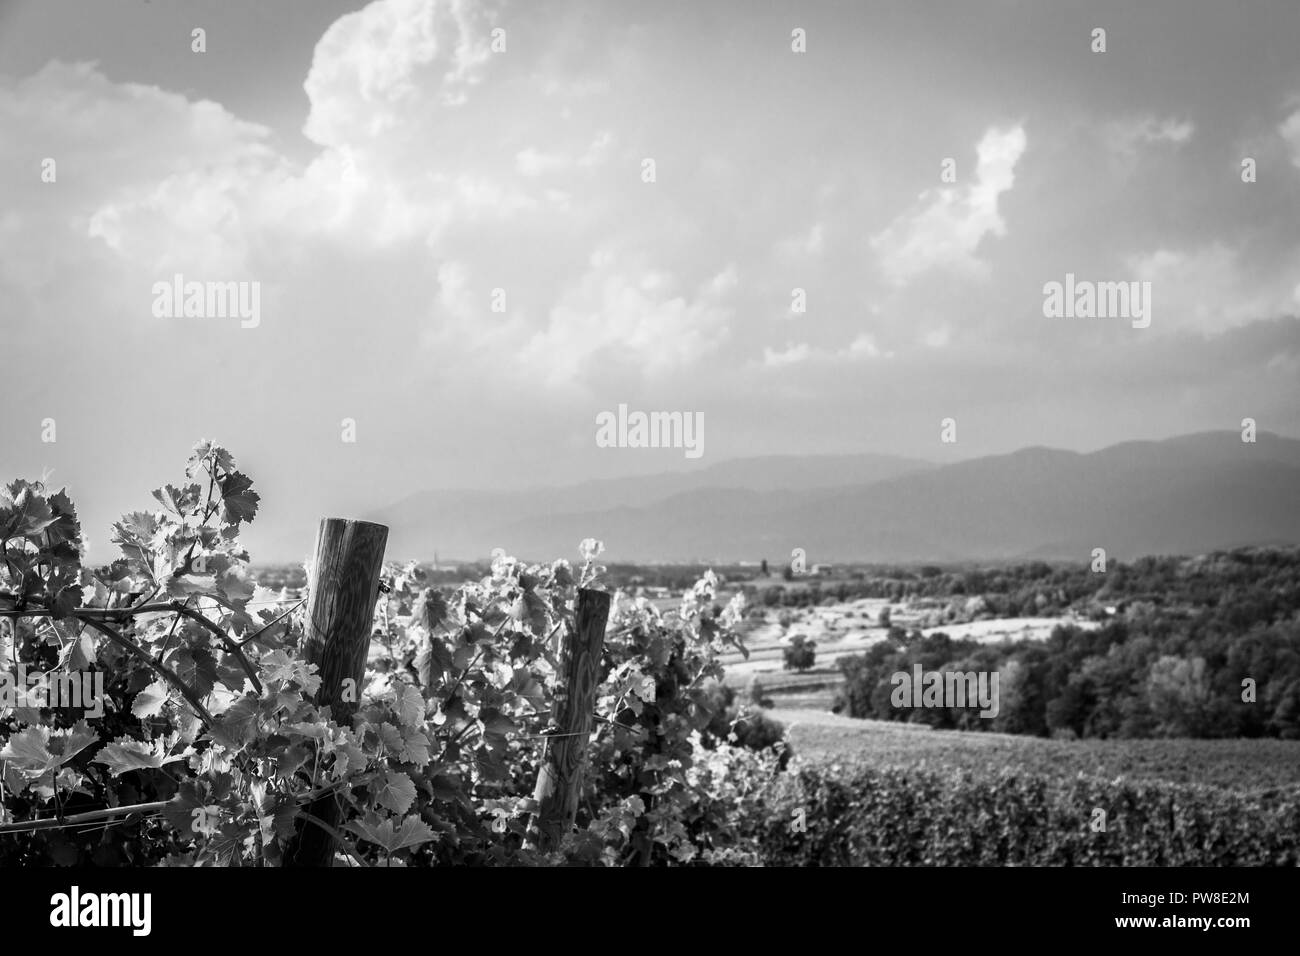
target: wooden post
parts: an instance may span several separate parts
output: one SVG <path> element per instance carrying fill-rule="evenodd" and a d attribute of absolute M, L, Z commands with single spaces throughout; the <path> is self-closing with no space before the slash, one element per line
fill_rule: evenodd
<path fill-rule="evenodd" d="M 374 523 L 327 517 L 320 524 L 308 588 L 305 631 L 302 651 L 306 662 L 318 664 L 321 681 L 315 700 L 318 707 L 329 706 L 336 724 L 349 725 L 363 684 L 388 528 Z M 286 851 L 284 866 L 331 866 L 336 841 L 316 824 L 300 821 L 297 834 Z M 337 822 L 337 803 L 332 795 L 316 801 L 307 808 L 307 812 L 333 828 Z"/>
<path fill-rule="evenodd" d="M 610 594 L 590 589 L 579 589 L 575 615 L 577 625 L 567 630 L 563 638 L 559 662 L 561 670 L 554 703 L 555 736 L 546 740 L 534 795 L 540 806 L 530 825 L 528 845 L 546 852 L 555 849 L 574 823 L 582 784 L 582 773 L 590 737 L 606 625 L 610 609 Z"/>

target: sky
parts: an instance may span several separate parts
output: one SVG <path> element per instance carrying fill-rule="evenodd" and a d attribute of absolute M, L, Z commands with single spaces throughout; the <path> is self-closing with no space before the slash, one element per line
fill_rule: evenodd
<path fill-rule="evenodd" d="M 191 446 L 202 437 L 226 444 L 263 494 L 263 510 L 246 539 L 257 559 L 258 526 L 301 527 L 307 549 L 320 515 L 358 516 L 426 487 L 514 487 L 698 467 L 746 455 L 878 452 L 947 461 L 1041 445 L 1085 451 L 1122 441 L 1237 427 L 1249 415 L 1265 430 L 1300 435 L 1300 11 L 1295 2 L 875 2 L 344 0 L 0 0 L 0 478 L 40 477 L 69 488 L 100 558 L 115 516 L 152 505 L 148 490 L 178 478 Z M 596 415 L 619 407 L 703 415 L 704 451 L 598 447 Z M 1123 318 L 1044 317 L 1044 285 L 1070 275 L 1094 282 L 1150 282 L 1150 326 Z M 156 316 L 155 284 L 185 281 L 259 283 L 259 318 Z M 940 442 L 942 419 L 956 420 L 956 443 Z"/>

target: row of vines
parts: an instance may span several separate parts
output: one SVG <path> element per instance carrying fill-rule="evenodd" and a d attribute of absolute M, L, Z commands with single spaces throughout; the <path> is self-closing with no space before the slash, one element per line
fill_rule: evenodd
<path fill-rule="evenodd" d="M 155 490 L 157 509 L 126 514 L 112 529 L 121 556 L 105 567 L 89 567 L 73 501 L 35 481 L 17 480 L 0 491 L 0 671 L 17 691 L 16 705 L 0 712 L 0 864 L 287 866 L 306 828 L 318 828 L 336 839 L 336 865 L 757 863 L 757 851 L 741 831 L 745 792 L 777 774 L 781 747 L 754 753 L 736 745 L 748 721 L 719 691 L 719 654 L 735 637 L 741 601 L 719 607 L 711 573 L 700 579 L 671 614 L 617 593 L 607 629 L 593 733 L 577 825 L 559 848 L 542 854 L 527 840 L 532 790 L 553 711 L 561 627 L 572 618 L 577 589 L 600 586 L 599 543 L 583 541 L 580 564 L 526 565 L 497 552 L 488 576 L 449 592 L 425 586 L 417 565 L 386 566 L 370 659 L 350 718 L 314 704 L 321 678 L 301 654 L 304 601 L 257 586 L 238 535 L 257 515 L 259 497 L 225 448 L 201 441 L 186 464 L 183 482 Z M 102 714 L 63 705 L 71 676 L 88 687 L 102 680 Z M 332 824 L 309 812 L 324 799 L 336 801 Z"/>
<path fill-rule="evenodd" d="M 669 614 L 616 592 L 608 622 L 577 824 L 557 848 L 540 851 L 530 836 L 533 796 L 557 694 L 561 630 L 573 618 L 578 590 L 600 586 L 599 543 L 582 542 L 579 564 L 526 565 L 498 552 L 487 576 L 451 591 L 428 586 L 417 565 L 386 566 L 367 666 L 350 715 L 315 705 L 321 677 L 303 655 L 305 600 L 257 586 L 238 535 L 258 512 L 258 496 L 227 450 L 205 441 L 195 447 L 180 484 L 155 490 L 156 510 L 126 514 L 112 529 L 121 556 L 105 567 L 87 567 L 82 531 L 71 499 L 32 480 L 0 487 L 0 790 L 0 865 L 291 866 L 305 832 L 330 835 L 336 866 L 770 864 L 1295 865 L 1300 862 L 1300 788 L 1237 793 L 1214 787 L 1093 779 L 1021 769 L 990 777 L 947 766 L 793 765 L 778 725 L 738 704 L 721 684 L 723 649 L 740 645 L 741 598 L 719 605 L 713 575 L 706 574 Z M 66 705 L 71 685 L 102 687 L 102 708 Z M 328 820 L 311 811 L 333 800 Z"/>

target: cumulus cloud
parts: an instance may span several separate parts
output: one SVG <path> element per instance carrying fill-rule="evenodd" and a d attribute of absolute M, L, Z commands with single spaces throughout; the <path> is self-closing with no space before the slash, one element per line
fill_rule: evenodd
<path fill-rule="evenodd" d="M 1136 279 L 1151 282 L 1152 328 L 1215 334 L 1262 319 L 1295 313 L 1300 306 L 1300 286 L 1294 285 L 1294 278 L 1278 272 L 1274 277 L 1256 275 L 1246 258 L 1237 250 L 1220 241 L 1203 246 L 1184 249 L 1161 248 L 1132 256 L 1126 260 Z"/>
<path fill-rule="evenodd" d="M 667 272 L 647 267 L 643 261 L 623 261 L 613 254 L 602 250 L 591 257 L 589 271 L 567 288 L 547 315 L 545 327 L 533 334 L 519 349 L 518 360 L 524 367 L 542 365 L 551 384 L 569 383 L 598 367 L 640 370 L 648 378 L 658 378 L 691 365 L 717 349 L 728 338 L 734 309 L 729 300 L 738 280 L 736 268 L 729 265 L 699 285 L 692 294 L 682 294 L 678 278 Z"/>
<path fill-rule="evenodd" d="M 970 278 L 983 279 L 988 277 L 988 265 L 975 254 L 985 235 L 1005 235 L 1005 225 L 998 208 L 998 197 L 1014 185 L 1014 170 L 1028 143 L 1022 125 L 1006 129 L 990 128 L 977 145 L 977 163 L 974 175 L 968 185 L 928 189 L 923 192 L 912 209 L 898 217 L 884 230 L 872 238 L 871 246 L 887 279 L 896 286 L 904 285 L 931 269 L 944 269 Z"/>
<path fill-rule="evenodd" d="M 319 40 L 304 86 L 312 105 L 303 132 L 320 145 L 340 146 L 367 141 L 397 127 L 399 121 L 417 119 L 426 114 L 431 102 L 447 107 L 465 103 L 469 88 L 478 82 L 490 56 L 491 5 L 477 0 L 379 0 L 334 22 Z"/>
<path fill-rule="evenodd" d="M 507 151 L 489 147 L 521 133 L 462 105 L 491 79 L 491 5 L 462 0 L 380 0 L 337 20 L 319 40 L 305 85 L 311 105 L 304 131 L 321 149 L 303 166 L 276 152 L 268 128 L 241 120 L 220 106 L 146 85 L 112 82 L 95 65 L 54 63 L 22 81 L 0 81 L 0 126 L 17 133 L 0 144 L 0 157 L 32 163 L 19 141 L 38 142 L 60 162 L 58 188 L 25 190 L 0 215 L 0 237 L 9 251 L 0 263 L 0 278 L 11 299 L 37 296 L 57 274 L 86 275 L 74 267 L 54 267 L 42 246 L 79 259 L 107 252 L 113 266 L 93 293 L 100 302 L 137 297 L 143 282 L 175 272 L 220 279 L 286 277 L 286 302 L 333 302 L 337 296 L 293 284 L 391 287 L 392 262 L 404 261 L 424 273 L 403 280 L 402 291 L 426 289 L 424 301 L 411 300 L 415 339 L 450 355 L 510 354 L 519 385 L 564 380 L 604 356 L 633 376 L 660 377 L 710 354 L 728 336 L 737 271 L 722 262 L 702 271 L 657 265 L 644 254 L 573 259 L 578 243 L 644 246 L 645 218 L 627 220 L 600 189 L 584 188 L 614 154 L 615 134 L 594 117 L 557 125 L 522 105 L 519 116 L 539 118 L 524 130 L 537 136 Z M 480 277 L 489 285 L 508 284 L 516 308 L 483 321 L 490 289 L 474 285 Z M 324 254 L 350 264 L 348 280 L 311 270 Z M 546 98 L 527 62 L 519 63 L 521 95 Z M 61 234 L 47 243 L 9 241 L 37 229 Z M 526 236 L 554 236 L 558 218 L 565 223 L 558 240 L 539 244 Z"/>
<path fill-rule="evenodd" d="M 678 106 L 701 74 L 663 76 L 654 38 L 672 39 L 676 26 L 598 24 L 564 42 L 528 44 L 530 5 L 512 8 L 510 54 L 489 52 L 495 5 L 467 0 L 380 0 L 337 20 L 319 39 L 305 81 L 309 111 L 293 115 L 282 134 L 301 123 L 316 151 L 302 162 L 277 152 L 273 132 L 214 104 L 148 85 L 112 82 L 97 67 L 54 63 L 22 80 L 0 77 L 0 158 L 15 168 L 33 163 L 32 143 L 60 159 L 58 188 L 16 191 L 0 210 L 0 298 L 49 302 L 56 281 L 96 304 L 132 295 L 171 272 L 279 280 L 295 330 L 355 329 L 357 312 L 382 302 L 394 361 L 451 386 L 493 374 L 519 390 L 605 378 L 665 380 L 705 365 L 732 389 L 741 376 L 795 368 L 781 383 L 816 386 L 826 371 L 895 357 L 884 345 L 933 361 L 961 327 L 961 342 L 998 338 L 1016 315 L 1016 276 L 982 286 L 916 280 L 929 272 L 986 280 L 989 236 L 1007 236 L 1003 195 L 1017 183 L 1028 138 L 1022 125 L 984 130 L 956 185 L 937 185 L 879 219 L 882 196 L 867 187 L 895 157 L 854 148 L 829 149 L 805 169 L 797 165 L 806 149 L 762 141 L 761 122 L 683 126 Z M 1277 259 L 1261 267 L 1227 247 L 1189 247 L 1173 234 L 1131 261 L 1131 274 L 1155 280 L 1156 314 L 1200 329 L 1294 309 L 1296 272 Z M 1092 172 L 1072 165 L 1032 200 L 1034 228 L 1006 240 L 1017 267 L 1039 269 L 1044 236 L 1067 235 L 1113 261 L 1105 232 L 1058 185 Z M 1145 116 L 1106 125 L 1117 151 L 1158 144 L 1171 157 L 1196 134 L 1191 120 Z M 789 288 L 807 286 L 817 322 L 799 324 L 795 342 L 753 340 L 741 321 L 788 311 Z M 1283 136 L 1300 166 L 1300 111 L 1264 129 L 1275 152 Z M 639 157 L 654 152 L 671 175 L 652 188 L 637 180 Z M 1045 122 L 1035 151 L 1061 148 L 1062 131 Z M 1088 179 L 1106 201 L 1117 181 L 1104 168 Z M 842 121 L 832 96 L 821 96 L 822 129 Z M 490 294 L 508 286 L 509 310 L 491 313 Z M 870 249 L 880 269 L 863 273 L 850 267 Z M 862 221 L 889 223 L 875 235 L 862 235 Z M 591 65 L 597 46 L 617 65 Z M 1149 196 L 1129 206 L 1143 223 Z M 800 190 L 765 188 L 798 179 Z"/>
<path fill-rule="evenodd" d="M 22 80 L 0 83 L 0 127 L 8 133 L 0 142 L 0 164 L 31 168 L 30 186 L 6 191 L 4 232 L 22 236 L 21 242 L 5 240 L 0 275 L 5 299 L 34 303 L 57 277 L 66 294 L 80 284 L 82 293 L 106 306 L 132 293 L 114 288 L 111 277 L 92 291 L 90 262 L 127 263 L 128 281 L 139 282 L 138 269 L 153 274 L 183 268 L 233 274 L 245 273 L 251 249 L 249 219 L 256 216 L 258 182 L 284 173 L 283 163 L 268 143 L 271 132 L 264 126 L 242 120 L 212 101 L 195 101 L 147 84 L 111 82 L 94 64 L 53 61 Z M 55 182 L 41 183 L 39 163 L 47 157 L 54 162 Z"/>

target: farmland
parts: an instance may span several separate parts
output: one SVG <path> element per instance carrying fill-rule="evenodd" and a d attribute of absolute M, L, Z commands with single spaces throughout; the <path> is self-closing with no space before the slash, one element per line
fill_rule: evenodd
<path fill-rule="evenodd" d="M 1211 740 L 1163 739 L 1067 741 L 1006 734 L 935 730 L 924 725 L 855 719 L 812 709 L 774 708 L 767 715 L 784 723 L 796 756 L 809 762 L 828 765 L 861 763 L 906 768 L 957 769 L 979 775 L 995 775 L 1007 770 L 1021 770 L 1062 778 L 1080 775 L 1108 780 L 1117 778 L 1212 786 L 1241 792 L 1300 786 L 1300 742 L 1275 740 Z"/>
<path fill-rule="evenodd" d="M 248 865 L 831 865 L 1294 865 L 1300 862 L 1300 735 L 1297 731 L 1295 633 L 1300 555 L 1276 550 L 1215 555 L 1212 562 L 1149 558 L 1104 580 L 1072 567 L 840 569 L 838 578 L 777 584 L 738 567 L 706 572 L 692 585 L 674 583 L 695 569 L 613 571 L 597 564 L 601 542 L 584 540 L 581 561 L 526 565 L 500 552 L 488 567 L 439 572 L 390 563 L 359 543 L 369 571 L 300 587 L 289 575 L 252 587 L 236 534 L 258 511 L 258 498 L 226 449 L 201 441 L 186 466 L 187 484 L 154 493 L 164 511 L 129 514 L 113 528 L 124 557 L 116 569 L 81 567 L 76 549 L 51 550 L 81 537 L 72 501 L 34 482 L 16 483 L 10 519 L 23 543 L 7 549 L 27 590 L 0 589 L 16 656 L 54 665 L 56 652 L 39 618 L 89 625 L 107 641 L 72 644 L 64 653 L 103 663 L 111 706 L 99 724 L 16 712 L 2 757 L 10 762 L 0 831 L 21 835 L 4 848 L 10 861 Z M 959 706 L 890 707 L 889 673 L 912 663 L 931 669 L 1003 671 L 1002 712 L 985 721 Z M 349 626 L 351 682 L 330 678 L 337 699 L 317 700 L 323 683 L 305 652 L 343 585 L 365 593 Z M 556 735 L 585 739 L 585 761 L 560 760 L 543 741 L 570 686 L 584 686 L 591 700 L 565 713 L 597 724 Z M 158 814 L 114 830 L 109 844 L 50 820 L 47 793 L 67 789 L 68 820 L 95 822 L 130 808 Z M 579 800 L 556 826 L 547 815 L 551 767 L 585 767 L 565 784 Z M 571 648 L 579 630 L 595 641 L 580 676 L 552 652 L 556 635 Z M 338 834 L 309 808 L 343 784 Z M 144 582 L 160 578 L 201 603 L 153 602 Z M 317 543 L 350 541 L 344 519 L 328 520 Z M 244 761 L 238 778 L 206 762 L 229 751 Z M 263 775 L 280 789 L 268 834 Z M 206 541 L 202 562 L 220 576 L 196 581 L 192 554 Z M 318 739 L 335 748 L 324 768 L 308 759 Z M 58 741 L 58 777 L 38 745 Z M 786 658 L 799 640 L 814 650 Z M 74 594 L 64 579 L 89 582 Z"/>
<path fill-rule="evenodd" d="M 856 598 L 845 602 L 825 600 L 799 607 L 770 607 L 751 613 L 745 623 L 748 658 L 736 651 L 725 656 L 726 682 L 741 696 L 757 679 L 770 718 L 783 724 L 797 763 L 849 771 L 853 767 L 893 767 L 908 772 L 966 773 L 985 778 L 1005 773 L 1025 774 L 1060 783 L 1082 776 L 1100 781 L 1147 781 L 1258 794 L 1300 786 L 1300 739 L 1199 739 L 1175 736 L 1074 739 L 1074 733 L 1052 736 L 934 728 L 924 723 L 856 718 L 833 711 L 846 683 L 841 665 L 889 638 L 888 624 L 924 639 L 940 634 L 981 647 L 1042 645 L 1062 626 L 1084 634 L 1096 633 L 1102 622 L 1078 612 L 1085 602 L 1055 609 L 1059 613 L 1028 617 L 962 616 L 938 626 L 938 615 L 954 616 L 942 600 L 923 598 Z M 784 668 L 784 650 L 797 635 L 816 642 L 816 663 L 802 672 Z M 1184 619 L 1188 612 L 1171 608 L 1160 613 L 1172 620 Z"/>
<path fill-rule="evenodd" d="M 889 628 L 879 625 L 881 613 L 886 611 L 893 626 L 914 627 L 925 635 L 943 632 L 955 639 L 968 638 L 984 644 L 1005 640 L 1045 640 L 1058 625 L 1067 624 L 1087 630 L 1095 628 L 1098 623 L 1070 614 L 1047 617 L 985 619 L 937 626 L 927 625 L 929 617 L 924 607 L 880 599 L 864 598 L 842 603 L 780 612 L 766 611 L 761 620 L 752 618 L 744 636 L 748 657 L 737 651 L 723 655 L 727 684 L 741 690 L 757 677 L 768 694 L 782 706 L 829 710 L 838 687 L 843 683 L 843 676 L 835 664 L 843 657 L 859 654 L 887 636 Z M 783 670 L 783 651 L 790 637 L 801 635 L 816 642 L 816 666 L 800 674 Z M 783 617 L 790 622 L 785 626 L 780 623 Z"/>

